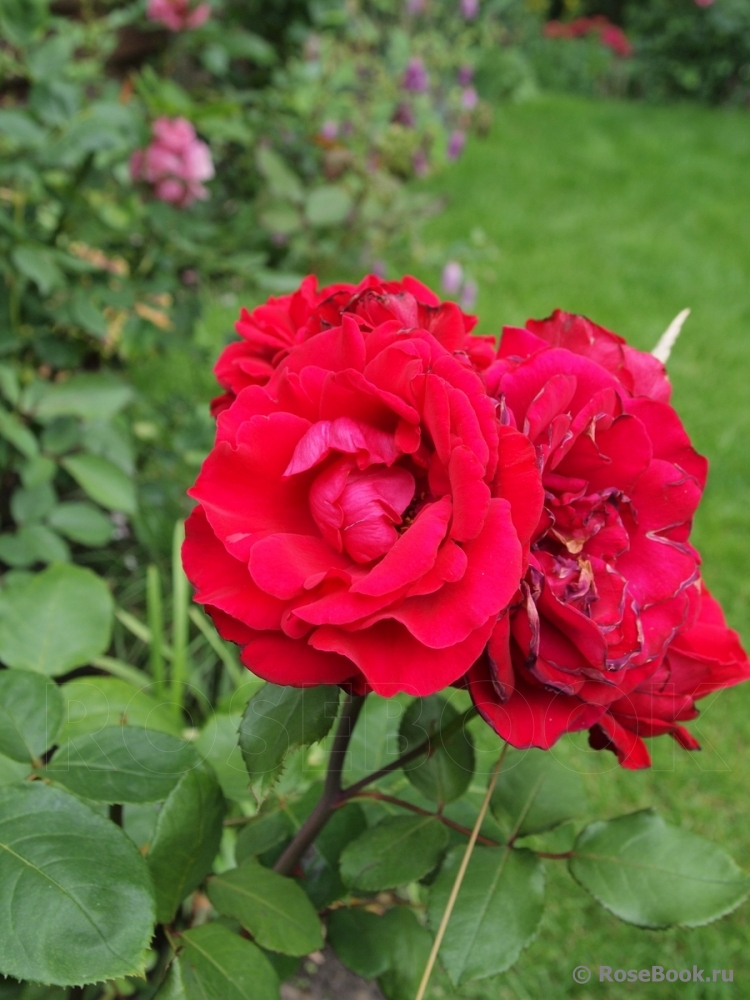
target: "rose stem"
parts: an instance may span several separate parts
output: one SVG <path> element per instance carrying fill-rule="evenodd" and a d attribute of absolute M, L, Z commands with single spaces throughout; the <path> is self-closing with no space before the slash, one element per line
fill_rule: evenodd
<path fill-rule="evenodd" d="M 341 781 L 347 750 L 356 722 L 366 699 L 362 696 L 347 695 L 341 715 L 330 753 L 323 793 L 313 810 L 274 866 L 274 870 L 283 875 L 290 875 L 330 817 L 339 799 L 341 792 Z"/>
<path fill-rule="evenodd" d="M 377 792 L 363 792 L 357 794 L 356 798 L 362 798 L 385 802 L 415 813 L 419 815 L 435 818 L 447 827 L 468 837 L 472 836 L 472 830 L 457 823 L 440 813 L 434 813 L 404 800 L 385 794 Z M 486 846 L 495 847 L 505 846 L 497 841 L 478 835 L 477 842 Z"/>
<path fill-rule="evenodd" d="M 419 987 L 415 1000 L 423 1000 L 442 941 L 444 936 L 472 854 L 497 781 L 508 747 L 506 743 L 493 769 L 482 805 L 475 823 L 445 909 Z"/>
<path fill-rule="evenodd" d="M 443 742 L 460 729 L 477 713 L 477 709 L 472 706 L 461 715 L 455 718 L 449 723 L 422 743 L 377 771 L 365 777 L 343 790 L 342 797 L 346 800 L 357 795 L 361 789 L 398 769 L 424 753 L 431 754 L 438 740 Z"/>
<path fill-rule="evenodd" d="M 335 810 L 349 800 L 358 796 L 363 788 L 396 770 L 423 754 L 430 755 L 438 740 L 443 742 L 461 728 L 478 712 L 473 706 L 422 743 L 379 770 L 363 778 L 345 789 L 340 788 L 341 771 L 339 771 L 338 786 L 336 794 L 332 796 L 327 809 L 321 808 L 322 821 L 315 826 L 312 840 L 308 840 L 306 834 L 303 852 L 315 838 Z M 278 860 L 276 869 L 295 845 L 312 818 L 312 814 L 300 829 L 282 857 Z M 223 821 L 225 826 L 240 826 L 252 822 L 256 817 L 241 816 Z M 361 707 L 361 703 L 348 717 L 350 721 L 349 734 L 346 738 L 343 755 L 345 759 L 346 747 Z M 317 814 L 325 795 L 325 789 L 323 796 L 313 812 Z M 329 761 L 329 772 L 333 756 L 333 749 Z M 350 701 L 346 701 L 344 708 L 345 713 Z M 343 757 L 339 764 L 343 770 Z"/>

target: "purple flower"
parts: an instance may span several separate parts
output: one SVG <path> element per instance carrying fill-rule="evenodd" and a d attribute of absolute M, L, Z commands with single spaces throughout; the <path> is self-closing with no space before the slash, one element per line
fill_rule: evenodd
<path fill-rule="evenodd" d="M 462 93 L 461 100 L 462 105 L 465 109 L 470 110 L 474 109 L 478 102 L 478 95 L 476 89 L 471 86 L 464 88 Z"/>
<path fill-rule="evenodd" d="M 425 8 L 425 0 L 407 0 L 406 5 L 406 11 L 409 16 L 416 16 L 422 14 Z"/>
<path fill-rule="evenodd" d="M 478 287 L 475 281 L 467 279 L 462 286 L 460 297 L 460 302 L 461 308 L 467 311 L 471 311 L 474 307 L 478 292 Z"/>
<path fill-rule="evenodd" d="M 414 173 L 419 177 L 425 177 L 429 170 L 429 161 L 425 152 L 420 149 L 414 154 L 412 162 Z"/>
<path fill-rule="evenodd" d="M 470 64 L 465 64 L 459 68 L 458 75 L 458 81 L 461 86 L 465 87 L 472 83 L 474 73 L 474 69 Z"/>
<path fill-rule="evenodd" d="M 473 20 L 479 15 L 479 0 L 461 0 L 460 5 L 461 14 L 465 20 Z"/>
<path fill-rule="evenodd" d="M 386 274 L 386 263 L 381 259 L 372 260 L 371 267 L 371 272 L 379 278 L 384 279 Z"/>
<path fill-rule="evenodd" d="M 447 156 L 449 160 L 455 160 L 459 158 L 466 144 L 466 133 L 458 129 L 452 132 L 449 138 Z"/>
<path fill-rule="evenodd" d="M 449 261 L 443 269 L 441 279 L 441 286 L 443 291 L 448 295 L 455 297 L 460 290 L 463 282 L 463 269 L 461 265 L 458 261 Z"/>
<path fill-rule="evenodd" d="M 339 131 L 339 125 L 335 120 L 329 119 L 324 121 L 320 129 L 320 135 L 324 140 L 333 141 L 338 137 Z"/>
<path fill-rule="evenodd" d="M 402 84 L 405 90 L 417 93 L 424 93 L 429 88 L 429 80 L 427 72 L 422 59 L 418 57 L 413 57 L 408 63 L 403 77 Z"/>

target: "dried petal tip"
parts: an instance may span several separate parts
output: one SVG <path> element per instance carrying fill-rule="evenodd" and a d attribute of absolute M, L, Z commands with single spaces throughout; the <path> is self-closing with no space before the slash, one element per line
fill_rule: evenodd
<path fill-rule="evenodd" d="M 690 313 L 690 309 L 686 308 L 677 315 L 660 338 L 652 353 L 652 355 L 664 364 L 668 361 L 671 351 L 681 332 L 682 328 Z"/>

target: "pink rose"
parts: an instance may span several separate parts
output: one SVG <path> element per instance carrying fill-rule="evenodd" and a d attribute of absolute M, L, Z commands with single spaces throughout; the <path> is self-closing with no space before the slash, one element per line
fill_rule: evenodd
<path fill-rule="evenodd" d="M 209 147 L 197 138 L 194 126 L 184 118 L 169 119 L 162 117 L 152 123 L 152 141 L 148 147 L 134 152 L 130 162 L 131 175 L 134 181 L 142 181 L 152 186 L 155 195 L 158 199 L 180 207 L 186 207 L 194 201 L 208 198 L 209 192 L 202 182 L 211 179 L 215 174 Z"/>
<path fill-rule="evenodd" d="M 207 21 L 211 14 L 211 7 L 209 3 L 203 2 L 194 6 L 190 0 L 149 0 L 147 8 L 147 15 L 148 19 L 162 24 L 169 30 L 176 32 L 198 28 Z"/>

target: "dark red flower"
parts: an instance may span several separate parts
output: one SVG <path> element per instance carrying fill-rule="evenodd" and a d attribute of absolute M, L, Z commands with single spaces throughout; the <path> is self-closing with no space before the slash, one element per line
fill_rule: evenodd
<path fill-rule="evenodd" d="M 340 325 L 343 314 L 355 316 L 360 326 L 367 329 L 389 320 L 398 320 L 404 329 L 418 328 L 431 332 L 442 345 L 452 352 L 468 351 L 476 367 L 486 367 L 495 355 L 493 338 L 468 336 L 476 323 L 476 318 L 463 313 L 455 303 L 440 301 L 430 289 L 408 275 L 400 281 L 385 281 L 371 274 L 358 285 L 341 284 L 318 288 L 316 276 L 306 277 L 294 294 L 271 299 L 251 312 L 243 308 L 235 329 L 242 339 L 226 346 L 213 371 L 226 393 L 213 401 L 212 412 L 216 415 L 228 406 L 239 392 L 248 385 L 264 385 L 295 344 L 302 343 L 322 330 Z"/>
<path fill-rule="evenodd" d="M 554 20 L 547 22 L 544 27 L 544 34 L 550 38 L 574 39 L 598 34 L 601 44 L 608 48 L 621 58 L 626 58 L 632 54 L 632 46 L 625 32 L 602 15 L 597 15 L 592 17 L 581 17 L 565 22 Z"/>
<path fill-rule="evenodd" d="M 354 293 L 341 289 L 312 310 L 302 341 L 290 349 L 266 386 L 249 385 L 218 418 L 216 443 L 190 493 L 199 503 L 189 520 L 183 555 L 186 572 L 224 637 L 243 645 L 242 661 L 257 674 L 275 683 L 302 686 L 340 682 L 355 690 L 428 695 L 458 680 L 481 654 L 500 614 L 515 594 L 542 505 L 541 482 L 533 448 L 521 432 L 498 423 L 495 404 L 463 351 L 467 323 L 457 306 L 440 304 L 412 278 L 398 284 L 369 279 Z"/>
<path fill-rule="evenodd" d="M 653 737 L 668 733 L 687 750 L 700 749 L 699 741 L 680 723 L 696 718 L 699 714 L 695 701 L 713 692 L 750 679 L 750 662 L 740 643 L 737 633 L 728 628 L 720 606 L 703 585 L 701 589 L 701 605 L 695 624 L 679 633 L 670 645 L 657 670 L 627 696 L 613 703 L 591 731 L 590 742 L 597 749 L 607 748 L 615 751 L 622 766 L 633 768 L 648 767 L 651 759 L 641 737 Z"/>
<path fill-rule="evenodd" d="M 469 673 L 469 688 L 484 718 L 514 746 L 548 748 L 565 732 L 589 728 L 599 722 L 609 707 L 632 693 L 656 672 L 670 643 L 694 623 L 700 605 L 699 557 L 688 541 L 691 522 L 705 483 L 706 461 L 695 452 L 675 412 L 665 401 L 669 393 L 662 366 L 649 357 L 637 357 L 619 338 L 583 319 L 558 313 L 546 321 L 504 331 L 497 362 L 484 373 L 488 390 L 499 402 L 505 420 L 528 436 L 538 455 L 545 492 L 545 508 L 532 543 L 529 568 L 511 610 L 499 620 L 485 655 Z"/>

